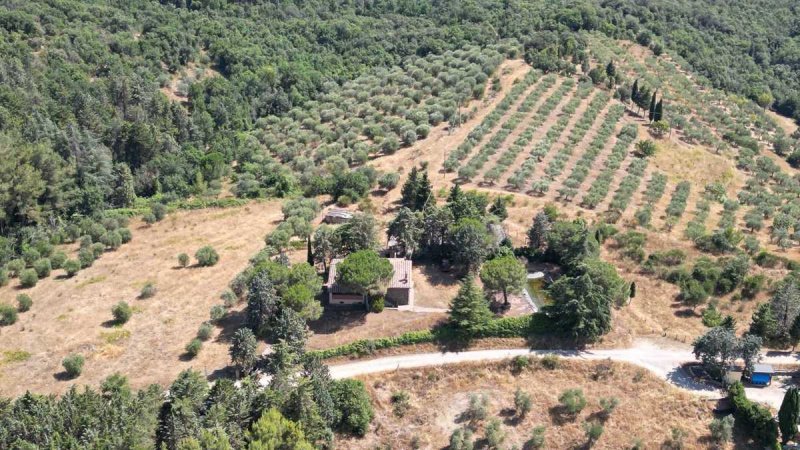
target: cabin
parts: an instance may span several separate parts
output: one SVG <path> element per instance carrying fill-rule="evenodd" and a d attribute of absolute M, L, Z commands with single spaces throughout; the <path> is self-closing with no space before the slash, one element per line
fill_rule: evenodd
<path fill-rule="evenodd" d="M 750 383 L 754 385 L 761 386 L 767 386 L 771 384 L 772 378 L 775 372 L 772 365 L 764 364 L 755 364 L 753 371 L 750 377 Z"/>
<path fill-rule="evenodd" d="M 388 287 L 385 298 L 386 306 L 403 307 L 413 306 L 414 300 L 414 288 L 412 276 L 412 261 L 404 258 L 387 258 L 393 268 L 393 275 Z M 367 307 L 367 298 L 362 294 L 350 291 L 336 282 L 337 266 L 343 260 L 338 258 L 332 260 L 327 281 L 325 285 L 326 289 L 328 306 L 343 308 L 358 308 Z"/>
<path fill-rule="evenodd" d="M 340 208 L 333 208 L 328 210 L 323 218 L 323 222 L 330 224 L 340 224 L 348 222 L 353 218 L 353 213 L 348 210 Z"/>

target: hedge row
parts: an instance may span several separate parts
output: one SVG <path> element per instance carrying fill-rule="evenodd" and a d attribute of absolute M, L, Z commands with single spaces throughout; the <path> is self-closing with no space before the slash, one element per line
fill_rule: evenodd
<path fill-rule="evenodd" d="M 778 443 L 778 437 L 779 433 L 777 425 L 768 409 L 747 399 L 743 385 L 739 381 L 730 386 L 728 393 L 731 402 L 734 408 L 734 414 L 737 425 L 744 428 L 746 434 L 752 437 L 753 440 L 763 448 L 776 449 L 782 448 Z"/>
<path fill-rule="evenodd" d="M 451 342 L 457 339 L 464 341 L 476 338 L 500 338 L 527 337 L 534 334 L 541 334 L 552 331 L 551 321 L 543 314 L 537 313 L 533 315 L 503 318 L 492 320 L 480 331 L 468 336 L 462 331 L 449 326 L 444 326 L 431 330 L 423 330 L 408 332 L 395 337 L 389 337 L 374 339 L 365 339 L 327 349 L 308 352 L 323 359 L 346 356 L 358 356 L 370 354 L 377 350 L 415 344 L 439 342 Z"/>

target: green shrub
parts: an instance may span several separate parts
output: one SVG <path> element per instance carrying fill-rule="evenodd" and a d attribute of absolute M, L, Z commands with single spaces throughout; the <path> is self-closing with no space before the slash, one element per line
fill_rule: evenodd
<path fill-rule="evenodd" d="M 215 265 L 219 260 L 219 256 L 217 252 L 210 246 L 205 246 L 196 251 L 195 257 L 197 260 L 197 264 L 202 267 L 206 267 Z"/>
<path fill-rule="evenodd" d="M 197 338 L 203 341 L 207 341 L 211 336 L 213 332 L 213 327 L 209 322 L 205 322 L 200 325 L 197 334 Z"/>
<path fill-rule="evenodd" d="M 32 269 L 24 269 L 20 274 L 20 283 L 23 288 L 29 288 L 33 287 L 37 284 L 39 279 L 36 270 Z"/>
<path fill-rule="evenodd" d="M 105 252 L 106 248 L 106 246 L 102 243 L 98 242 L 93 244 L 92 243 L 91 250 L 95 259 L 99 258 Z"/>
<path fill-rule="evenodd" d="M 550 354 L 546 355 L 540 359 L 539 364 L 544 368 L 548 370 L 554 370 L 559 368 L 560 364 L 560 358 L 556 355 Z"/>
<path fill-rule="evenodd" d="M 383 296 L 375 296 L 370 298 L 369 305 L 370 311 L 374 313 L 380 313 L 384 310 L 385 304 L 385 300 Z"/>
<path fill-rule="evenodd" d="M 190 259 L 188 254 L 184 253 L 182 253 L 177 256 L 179 266 L 183 268 L 187 267 Z"/>
<path fill-rule="evenodd" d="M 335 407 L 341 414 L 341 415 L 336 425 L 339 430 L 359 436 L 364 436 L 368 430 L 374 415 L 370 398 L 365 389 L 363 382 L 351 379 L 333 381 L 330 390 L 334 403 Z"/>
<path fill-rule="evenodd" d="M 120 228 L 120 229 L 116 231 L 118 232 L 120 237 L 123 244 L 130 242 L 132 239 L 132 235 L 131 231 L 127 228 Z"/>
<path fill-rule="evenodd" d="M 24 260 L 20 259 L 14 259 L 9 261 L 6 267 L 9 272 L 9 276 L 14 277 L 19 277 L 21 273 L 26 267 Z"/>
<path fill-rule="evenodd" d="M 83 367 L 85 361 L 83 356 L 78 354 L 70 354 L 62 360 L 62 365 L 64 368 L 67 375 L 71 378 L 75 378 L 79 376 L 82 372 Z"/>
<path fill-rule="evenodd" d="M 91 266 L 96 259 L 93 251 L 89 248 L 81 248 L 78 253 L 78 259 L 80 263 L 81 268 L 87 268 Z"/>
<path fill-rule="evenodd" d="M 143 217 L 143 221 L 148 224 L 151 225 L 157 222 L 156 216 L 151 212 L 147 212 Z"/>
<path fill-rule="evenodd" d="M 133 313 L 131 307 L 125 301 L 121 301 L 112 307 L 112 313 L 114 320 L 117 324 L 125 324 L 129 320 Z"/>
<path fill-rule="evenodd" d="M 559 397 L 559 402 L 566 412 L 571 415 L 576 415 L 581 412 L 587 403 L 584 395 L 581 389 L 566 389 Z"/>
<path fill-rule="evenodd" d="M 780 447 L 777 442 L 778 438 L 778 429 L 776 421 L 774 420 L 770 411 L 757 403 L 751 402 L 746 396 L 743 385 L 739 382 L 736 382 L 729 387 L 728 396 L 734 409 L 735 423 L 736 427 L 741 427 L 745 431 L 745 435 L 749 436 L 757 443 L 760 448 L 779 449 Z"/>
<path fill-rule="evenodd" d="M 62 251 L 57 251 L 52 254 L 50 258 L 50 262 L 52 269 L 61 269 L 68 258 L 66 254 Z"/>
<path fill-rule="evenodd" d="M 119 248 L 122 244 L 122 237 L 118 231 L 110 231 L 106 233 L 101 237 L 101 243 L 110 249 L 115 250 Z"/>
<path fill-rule="evenodd" d="M 90 248 L 94 241 L 91 236 L 87 235 L 85 235 L 80 238 L 79 245 L 79 247 L 82 249 L 86 248 Z"/>
<path fill-rule="evenodd" d="M 70 259 L 64 263 L 63 267 L 68 277 L 72 277 L 80 271 L 81 267 L 81 262 L 77 260 Z"/>
<path fill-rule="evenodd" d="M 186 353 L 191 359 L 197 356 L 202 348 L 202 342 L 199 338 L 194 338 L 188 343 L 185 348 Z"/>
<path fill-rule="evenodd" d="M 0 305 L 0 326 L 12 325 L 16 322 L 18 317 L 16 308 L 9 305 Z"/>
<path fill-rule="evenodd" d="M 5 286 L 8 284 L 9 280 L 9 274 L 8 270 L 4 267 L 3 267 L 1 268 L 0 269 L 0 287 Z"/>
<path fill-rule="evenodd" d="M 226 289 L 221 295 L 220 298 L 222 299 L 225 306 L 227 308 L 233 307 L 239 300 L 235 293 L 230 289 Z"/>
<path fill-rule="evenodd" d="M 157 289 L 155 285 L 151 282 L 147 282 L 142 288 L 140 292 L 139 299 L 146 299 L 151 298 L 156 295 Z"/>
<path fill-rule="evenodd" d="M 45 258 L 42 258 L 35 261 L 33 265 L 33 269 L 35 270 L 37 275 L 40 279 L 48 277 L 50 274 L 52 269 L 51 264 L 49 259 Z"/>
<path fill-rule="evenodd" d="M 154 217 L 155 217 L 155 221 L 159 221 L 163 220 L 166 216 L 167 212 L 167 208 L 164 204 L 158 203 L 154 203 L 151 207 L 151 211 Z"/>
<path fill-rule="evenodd" d="M 18 306 L 17 308 L 19 312 L 25 312 L 29 311 L 33 303 L 33 302 L 30 296 L 26 294 L 19 294 L 16 298 Z"/>
<path fill-rule="evenodd" d="M 214 305 L 210 310 L 210 318 L 212 322 L 217 322 L 221 320 L 226 316 L 227 312 L 223 305 Z"/>
<path fill-rule="evenodd" d="M 33 248 L 28 248 L 23 250 L 22 257 L 25 263 L 25 267 L 30 266 L 37 260 L 41 258 L 41 254 L 37 249 Z"/>

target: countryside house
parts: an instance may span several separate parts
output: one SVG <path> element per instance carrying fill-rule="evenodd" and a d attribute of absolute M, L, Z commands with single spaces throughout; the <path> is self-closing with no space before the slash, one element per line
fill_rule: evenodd
<path fill-rule="evenodd" d="M 414 292 L 412 274 L 412 261 L 402 258 L 387 258 L 393 269 L 393 274 L 386 293 L 385 300 L 387 305 L 398 307 L 412 306 L 414 302 Z M 367 298 L 359 293 L 351 291 L 337 282 L 337 266 L 344 260 L 338 258 L 332 260 L 326 285 L 328 305 L 335 307 L 367 307 Z"/>

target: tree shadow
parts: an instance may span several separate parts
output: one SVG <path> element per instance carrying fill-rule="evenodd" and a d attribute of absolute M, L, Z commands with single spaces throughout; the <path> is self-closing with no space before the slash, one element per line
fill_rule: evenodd
<path fill-rule="evenodd" d="M 101 326 L 105 328 L 116 328 L 121 327 L 122 324 L 118 322 L 114 319 L 110 319 L 101 323 Z"/>
<path fill-rule="evenodd" d="M 221 330 L 215 339 L 215 342 L 222 343 L 229 343 L 232 339 L 237 330 L 244 326 L 245 322 L 246 312 L 243 308 L 242 310 L 229 310 L 227 314 L 220 320 L 211 323 Z"/>
<path fill-rule="evenodd" d="M 236 372 L 233 366 L 229 365 L 214 370 L 206 376 L 207 380 L 212 382 L 221 379 L 235 379 L 236 375 Z"/>
<path fill-rule="evenodd" d="M 432 286 L 436 287 L 441 286 L 452 286 L 458 284 L 458 280 L 452 272 L 443 272 L 440 268 L 438 264 L 430 261 L 424 261 L 416 264 L 420 269 L 422 273 L 426 278 L 427 282 Z"/>
<path fill-rule="evenodd" d="M 562 426 L 568 423 L 573 422 L 577 419 L 577 414 L 572 414 L 567 410 L 565 406 L 561 405 L 557 405 L 548 409 L 548 414 L 551 420 L 554 424 L 558 426 Z"/>
<path fill-rule="evenodd" d="M 182 362 L 188 362 L 194 360 L 196 357 L 196 355 L 192 355 L 187 352 L 183 352 L 179 357 L 179 360 Z"/>
<path fill-rule="evenodd" d="M 686 318 L 700 317 L 696 312 L 696 311 L 690 308 L 685 308 L 683 309 L 679 309 L 674 312 L 675 317 Z"/>
<path fill-rule="evenodd" d="M 58 381 L 68 381 L 76 379 L 78 377 L 69 375 L 66 371 L 62 371 L 54 374 L 53 373 L 53 378 Z"/>
<path fill-rule="evenodd" d="M 366 323 L 367 311 L 363 309 L 355 310 L 339 310 L 326 308 L 320 318 L 314 321 L 308 323 L 310 330 L 317 334 L 327 335 L 362 325 Z"/>

